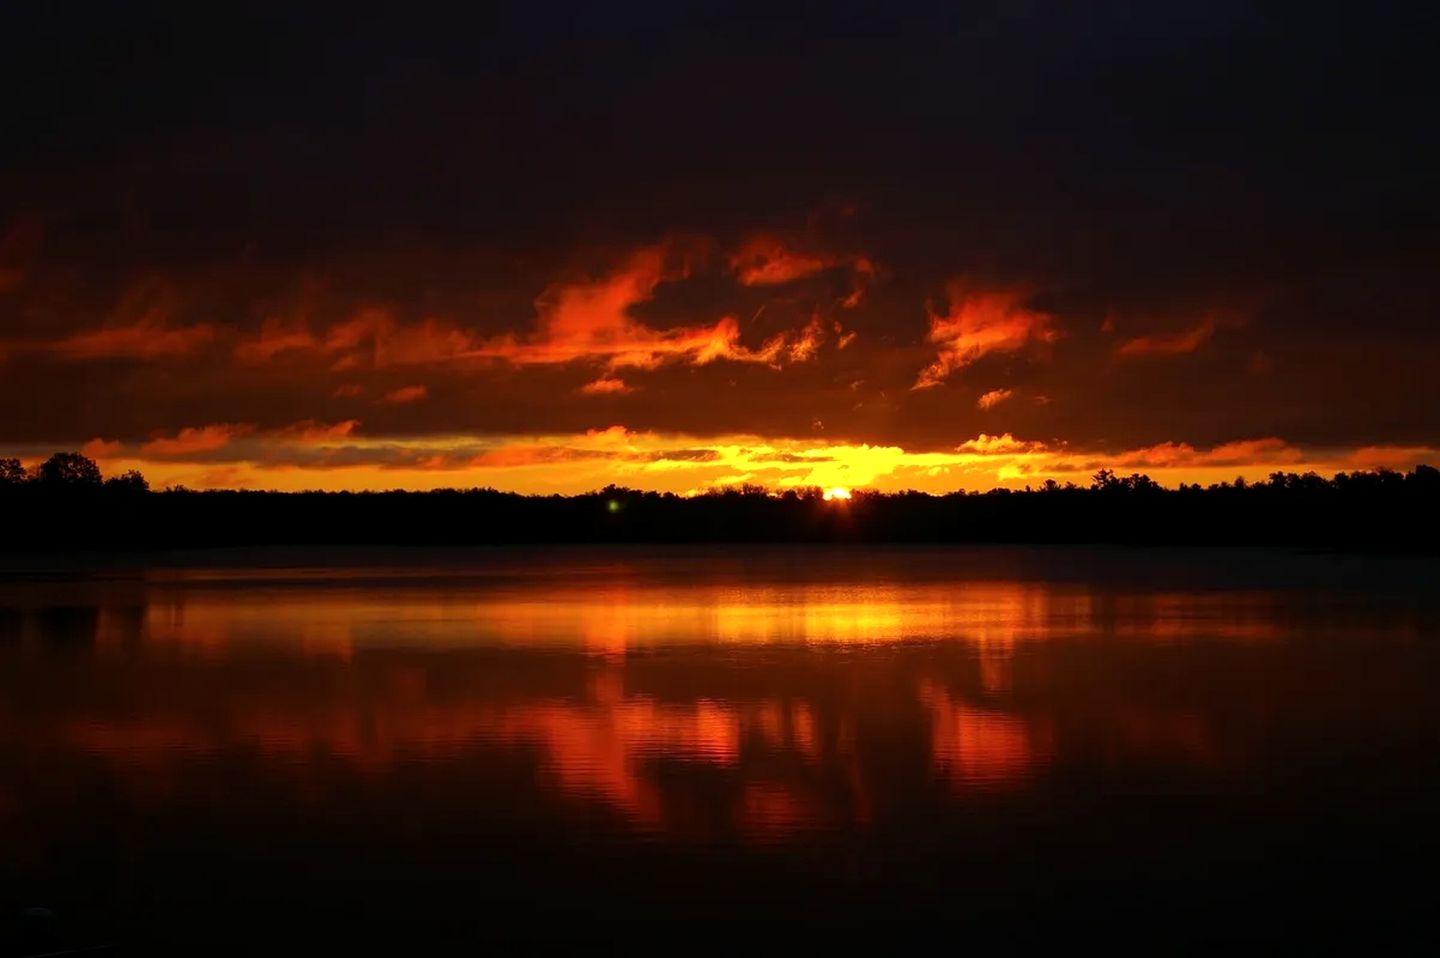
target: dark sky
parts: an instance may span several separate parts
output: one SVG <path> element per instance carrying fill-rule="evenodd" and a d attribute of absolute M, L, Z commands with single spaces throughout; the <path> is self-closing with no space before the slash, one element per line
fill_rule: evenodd
<path fill-rule="evenodd" d="M 1299 450 L 1440 446 L 1440 325 L 1436 14 L 1425 5 L 835 3 L 527 4 L 450 9 L 425 5 L 8 3 L 0 17 L 0 392 L 0 445 L 22 450 L 102 439 L 124 447 L 220 423 L 257 437 L 305 423 L 355 422 L 354 437 L 555 436 L 620 425 L 633 432 L 693 437 L 756 436 L 950 450 L 982 433 L 1110 454 L 1171 443 L 1201 448 L 1274 437 Z"/>

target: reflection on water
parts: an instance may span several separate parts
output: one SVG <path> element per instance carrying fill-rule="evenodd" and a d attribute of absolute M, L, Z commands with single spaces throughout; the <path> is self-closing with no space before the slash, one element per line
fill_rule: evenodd
<path fill-rule="evenodd" d="M 1138 553 L 1146 574 L 1002 576 L 931 554 L 890 553 L 868 570 L 853 556 L 781 553 L 741 567 L 720 551 L 680 562 L 543 560 L 393 567 L 133 569 L 99 575 L 46 575 L 0 583 L 0 835 L 6 846 L 5 901 L 60 901 L 97 933 L 156 936 L 156 911 L 181 905 L 213 922 L 259 894 L 285 901 L 286 875 L 325 883 L 312 907 L 345 911 L 426 860 L 425 874 L 394 890 L 397 920 L 506 922 L 509 894 L 586 914 L 592 932 L 605 895 L 672 895 L 682 910 L 717 895 L 740 921 L 752 889 L 774 881 L 764 900 L 799 921 L 798 893 L 912 909 L 982 878 L 968 901 L 1027 894 L 1064 874 L 1134 895 L 1182 882 L 1181 899 L 1218 893 L 1185 884 L 1243 864 L 1237 884 L 1321 875 L 1432 847 L 1438 717 L 1435 602 L 1426 589 L 1218 583 L 1154 581 L 1166 553 Z M 451 870 L 504 859 L 504 890 L 458 906 Z M 600 867 L 607 887 L 576 892 L 571 875 Z M 972 861 L 968 879 L 943 864 Z"/>

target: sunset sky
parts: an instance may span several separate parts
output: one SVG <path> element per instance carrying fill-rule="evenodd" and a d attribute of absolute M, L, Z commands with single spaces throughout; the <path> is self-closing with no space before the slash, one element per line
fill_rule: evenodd
<path fill-rule="evenodd" d="M 1172 484 L 1294 471 L 1410 466 L 1440 459 L 1440 130 L 1434 122 L 1433 12 L 1285 10 L 1258 4 L 704 3 L 689 4 L 521 4 L 443 12 L 409 4 L 368 15 L 345 5 L 245 4 L 228 21 L 203 4 L 49 5 L 0 13 L 0 235 L 0 454 L 31 461 L 62 449 L 84 450 L 108 472 L 139 467 L 155 485 L 297 489 L 481 487 L 575 493 L 612 483 L 684 493 L 733 482 L 942 491 L 1076 479 L 1105 466 Z"/>

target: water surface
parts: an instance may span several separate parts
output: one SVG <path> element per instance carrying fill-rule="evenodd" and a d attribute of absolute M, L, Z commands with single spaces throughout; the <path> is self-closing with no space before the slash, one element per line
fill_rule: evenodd
<path fill-rule="evenodd" d="M 124 559 L 0 563 L 0 906 L 49 908 L 54 918 L 20 920 L 11 941 L 223 949 L 353 943 L 585 941 L 671 951 L 760 943 L 950 940 L 953 946 L 1094 938 L 1148 948 L 1198 941 L 1417 943 L 1429 935 L 1430 871 L 1440 844 L 1440 645 L 1435 563 L 1258 552 L 1060 549 L 774 549 L 212 553 Z"/>

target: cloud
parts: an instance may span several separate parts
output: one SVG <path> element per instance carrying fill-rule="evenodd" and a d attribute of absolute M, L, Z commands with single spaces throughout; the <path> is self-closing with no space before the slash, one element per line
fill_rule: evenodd
<path fill-rule="evenodd" d="M 983 410 L 989 410 L 1011 398 L 1014 394 L 1013 389 L 995 389 L 984 393 L 976 400 L 976 408 Z"/>
<path fill-rule="evenodd" d="M 688 267 L 670 262 L 665 247 L 658 246 L 640 250 L 612 272 L 598 279 L 555 284 L 546 289 L 536 301 L 537 317 L 535 332 L 525 338 L 509 335 L 492 339 L 470 352 L 471 356 L 497 358 L 518 366 L 593 361 L 603 362 L 609 369 L 633 368 L 652 369 L 667 363 L 707 364 L 721 360 L 774 365 L 789 357 L 787 350 L 794 337 L 781 333 L 754 349 L 743 345 L 738 320 L 726 315 L 713 322 L 657 330 L 637 320 L 630 310 L 652 299 L 659 284 L 687 276 Z"/>
<path fill-rule="evenodd" d="M 1311 452 L 1274 437 L 1234 441 L 1203 449 L 1175 441 L 1121 451 L 1085 450 L 1003 434 L 981 434 L 950 449 L 926 450 L 855 442 L 734 435 L 701 437 L 677 433 L 637 432 L 618 426 L 575 433 L 516 436 L 435 436 L 402 438 L 360 435 L 353 419 L 331 424 L 306 421 L 264 431 L 240 424 L 192 427 L 134 448 L 97 440 L 109 470 L 141 469 L 156 487 L 179 483 L 196 488 L 223 486 L 292 489 L 418 489 L 483 486 L 540 494 L 585 492 L 611 483 L 682 494 L 751 481 L 776 489 L 814 486 L 945 492 L 1031 485 L 1050 478 L 1086 485 L 1097 470 L 1144 471 L 1161 483 L 1216 482 L 1235 478 L 1262 479 L 1275 470 L 1325 472 L 1382 466 L 1403 467 L 1438 458 L 1436 449 L 1417 447 L 1369 447 Z"/>
<path fill-rule="evenodd" d="M 666 364 L 704 365 L 719 361 L 777 365 L 814 358 L 823 330 L 814 323 L 800 330 L 780 332 L 754 348 L 743 343 L 740 323 L 733 315 L 720 315 L 712 321 L 655 329 L 635 316 L 634 309 L 653 300 L 660 285 L 689 277 L 690 265 L 666 243 L 637 250 L 604 276 L 552 283 L 536 298 L 534 328 L 528 333 L 509 332 L 488 338 L 438 317 L 402 324 L 389 309 L 370 305 L 315 335 L 304 322 L 277 317 L 266 321 L 259 331 L 234 345 L 235 360 L 249 364 L 264 363 L 291 352 L 327 356 L 332 371 L 442 363 L 501 362 L 520 367 L 587 362 L 601 363 L 608 369 L 653 369 Z"/>
<path fill-rule="evenodd" d="M 91 439 L 80 448 L 81 453 L 92 458 L 105 460 L 191 462 L 265 460 L 279 450 L 297 451 L 311 446 L 323 447 L 354 440 L 360 421 L 349 419 L 332 423 L 304 420 L 280 427 L 262 429 L 252 424 L 236 423 L 219 423 L 181 428 L 172 435 L 157 434 L 135 447 L 119 440 Z"/>
<path fill-rule="evenodd" d="M 1194 352 L 1212 337 L 1217 326 L 1213 319 L 1208 318 L 1191 328 L 1169 335 L 1160 334 L 1135 337 L 1125 341 L 1116 348 L 1116 355 L 1123 358 L 1176 355 Z"/>
<path fill-rule="evenodd" d="M 1000 455 L 1011 455 L 1044 451 L 1046 447 L 1044 443 L 1017 440 L 1012 434 L 990 435 L 982 432 L 976 438 L 966 441 L 957 447 L 957 451 L 987 456 Z"/>
<path fill-rule="evenodd" d="M 747 286 L 765 286 L 785 284 L 805 278 L 841 264 L 846 261 L 802 253 L 788 247 L 777 237 L 762 235 L 749 239 L 731 257 L 731 266 L 741 284 Z"/>
<path fill-rule="evenodd" d="M 332 324 L 317 336 L 304 322 L 280 318 L 268 319 L 255 334 L 241 339 L 232 350 L 235 360 L 247 364 L 263 364 L 289 353 L 329 356 L 332 371 L 369 367 L 375 368 L 443 362 L 471 356 L 482 343 L 475 334 L 443 320 L 431 318 L 412 323 L 400 323 L 389 309 L 377 306 L 366 306 L 358 309 L 349 318 Z"/>
<path fill-rule="evenodd" d="M 1408 470 L 1418 464 L 1428 464 L 1440 462 L 1440 451 L 1433 447 L 1415 446 L 1383 446 L 1373 445 L 1356 449 L 1345 457 L 1350 469 L 1372 470 L 1384 468 Z"/>
<path fill-rule="evenodd" d="M 634 388 L 626 384 L 623 379 L 611 377 L 602 377 L 580 386 L 579 392 L 586 395 L 624 394 L 634 392 Z"/>
<path fill-rule="evenodd" d="M 281 318 L 272 318 L 265 321 L 256 335 L 244 339 L 235 346 L 233 353 L 237 360 L 247 363 L 265 363 L 286 352 L 313 350 L 319 346 L 319 341 L 303 323 L 297 323 Z"/>
<path fill-rule="evenodd" d="M 312 420 L 304 420 L 275 431 L 275 435 L 289 439 L 294 439 L 304 443 L 319 443 L 333 441 L 350 437 L 361 424 L 355 418 L 328 424 Z"/>
<path fill-rule="evenodd" d="M 40 349 L 68 361 L 111 359 L 155 360 L 183 357 L 192 354 L 215 338 L 217 330 L 211 324 L 172 325 L 171 319 L 176 307 L 176 294 L 169 284 L 158 280 L 146 280 L 134 284 L 125 294 L 104 326 L 79 331 L 50 342 L 35 344 Z"/>
<path fill-rule="evenodd" d="M 730 265 L 740 285 L 750 287 L 763 287 L 784 285 L 813 277 L 830 270 L 846 269 L 850 277 L 850 290 L 840 303 L 844 308 L 853 308 L 859 305 L 877 272 L 874 264 L 866 256 L 828 252 L 803 251 L 772 234 L 760 234 L 747 239 L 730 258 Z"/>
<path fill-rule="evenodd" d="M 747 286 L 763 286 L 780 285 L 804 279 L 830 269 L 846 268 L 861 276 L 870 277 L 875 273 L 874 265 L 865 257 L 857 255 L 803 251 L 772 234 L 759 234 L 748 239 L 730 256 L 730 264 L 739 284 Z"/>
<path fill-rule="evenodd" d="M 120 455 L 124 445 L 118 440 L 106 440 L 97 437 L 84 443 L 79 450 L 82 455 L 99 460 L 114 458 Z"/>
<path fill-rule="evenodd" d="M 413 403 L 426 399 L 428 395 L 428 388 L 423 385 L 407 385 L 387 392 L 383 398 L 384 403 L 395 405 Z"/>
<path fill-rule="evenodd" d="M 818 314 L 812 316 L 811 320 L 784 346 L 784 354 L 791 362 L 798 363 L 806 362 L 816 357 L 825 338 L 826 328 Z M 837 333 L 840 328 L 837 322 L 835 326 Z"/>
<path fill-rule="evenodd" d="M 1276 436 L 1226 443 L 1201 451 L 1186 443 L 1169 442 L 1123 452 L 1112 458 L 1114 465 L 1120 468 L 1141 468 L 1195 466 L 1241 466 L 1259 461 L 1271 464 L 1293 464 L 1304 460 L 1304 452 Z"/>
<path fill-rule="evenodd" d="M 209 452 L 224 448 L 232 439 L 254 432 L 254 426 L 245 424 L 212 424 L 203 426 L 182 428 L 172 437 L 158 436 L 140 447 L 140 455 L 167 458 L 180 457 L 197 453 Z"/>
<path fill-rule="evenodd" d="M 1020 307 L 1018 294 L 1002 292 L 972 293 L 956 280 L 948 288 L 949 310 L 943 315 L 931 311 L 928 341 L 940 346 L 936 360 L 921 371 L 912 389 L 926 389 L 940 385 L 954 372 L 993 352 L 1016 353 L 1030 343 L 1050 343 L 1059 337 L 1050 314 Z"/>
<path fill-rule="evenodd" d="M 54 342 L 47 347 L 56 357 L 73 361 L 121 358 L 143 360 L 174 358 L 188 356 L 211 341 L 215 335 L 215 328 L 207 324 L 173 327 L 167 325 L 163 317 L 151 314 L 127 326 L 115 326 L 77 332 Z"/>

